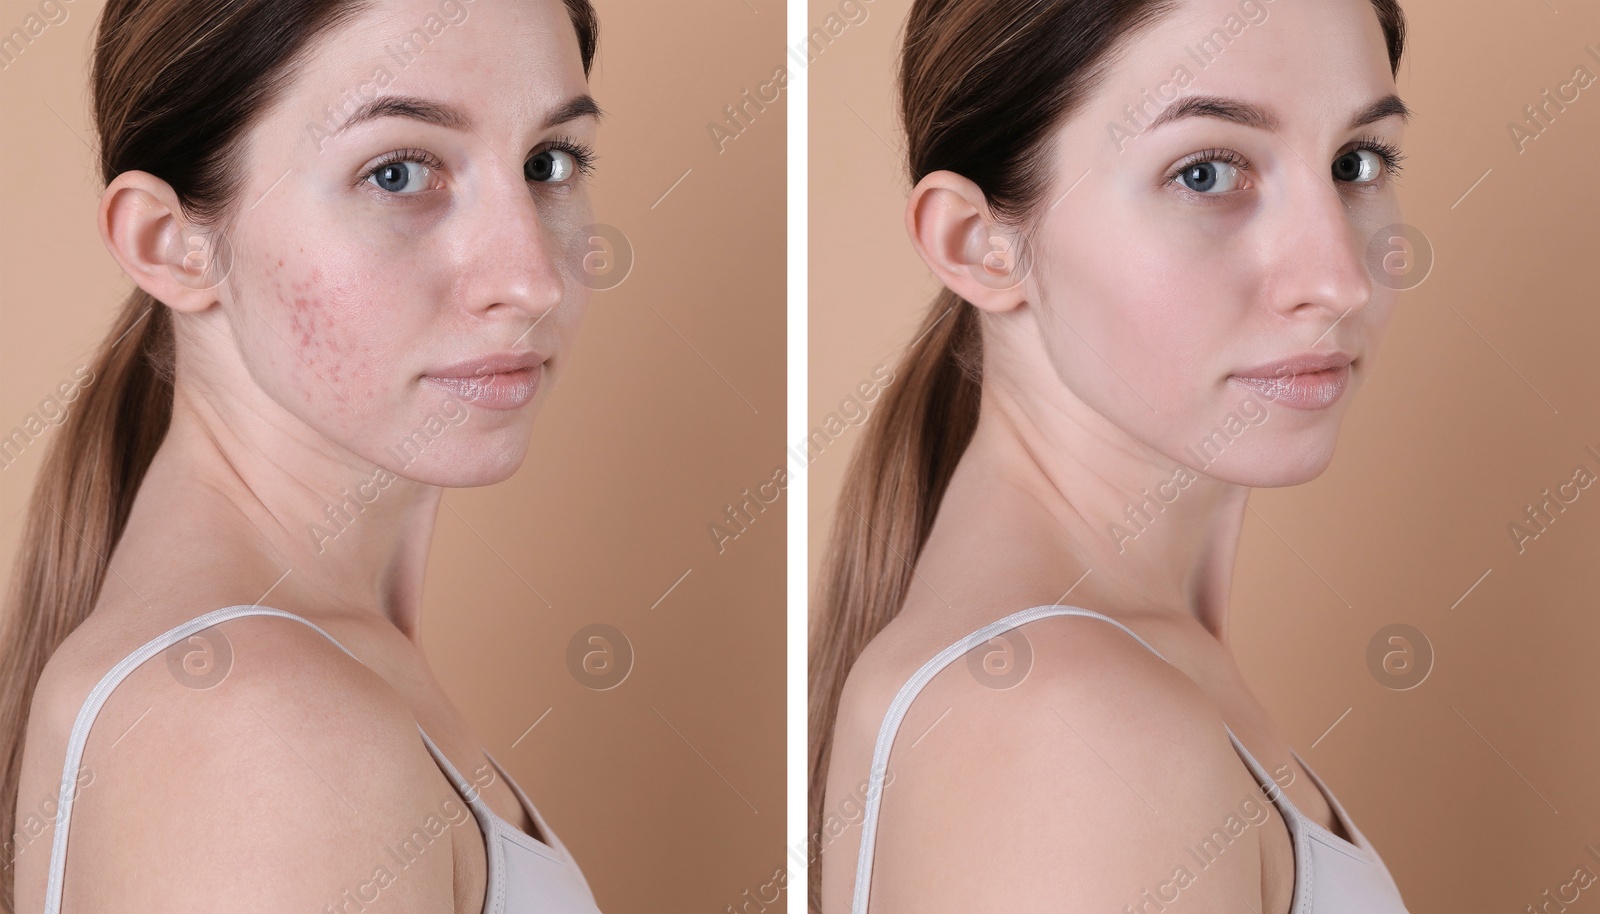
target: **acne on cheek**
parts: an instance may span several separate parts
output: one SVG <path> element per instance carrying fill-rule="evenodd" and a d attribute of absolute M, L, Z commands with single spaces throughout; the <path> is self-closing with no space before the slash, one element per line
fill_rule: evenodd
<path fill-rule="evenodd" d="M 288 319 L 287 332 L 282 334 L 285 342 L 296 357 L 289 369 L 298 375 L 297 389 L 307 403 L 320 399 L 330 400 L 336 411 L 355 412 L 351 399 L 358 395 L 369 401 L 374 398 L 372 389 L 357 390 L 346 381 L 346 358 L 354 353 L 354 348 L 340 331 L 337 322 L 329 319 L 331 304 L 339 298 L 323 279 L 321 268 L 313 267 L 309 279 L 291 280 L 286 291 L 280 279 L 277 283 L 278 298 Z M 279 260 L 280 274 L 285 261 Z"/>

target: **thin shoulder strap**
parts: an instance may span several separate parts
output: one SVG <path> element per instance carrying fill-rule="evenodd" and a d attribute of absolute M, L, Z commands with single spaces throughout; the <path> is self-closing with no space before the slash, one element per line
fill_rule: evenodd
<path fill-rule="evenodd" d="M 112 691 L 136 668 L 156 654 L 206 628 L 221 622 L 248 615 L 273 615 L 296 620 L 314 629 L 360 663 L 357 657 L 319 626 L 293 613 L 257 605 L 236 605 L 212 611 L 181 624 L 151 640 L 128 656 L 106 673 L 90 693 L 75 720 L 69 740 L 58 797 L 56 830 L 54 834 L 44 914 L 60 914 L 69 826 L 76 789 L 78 771 L 89 732 L 96 717 Z"/>
<path fill-rule="evenodd" d="M 1047 616 L 1074 615 L 1097 618 L 1117 626 L 1163 660 L 1164 656 L 1136 633 L 1121 623 L 1102 614 L 1077 607 L 1057 605 L 1043 605 L 1019 611 L 982 627 L 944 650 L 922 666 L 899 691 L 890 705 L 878 735 L 869 776 L 851 914 L 866 914 L 869 897 L 878 812 L 881 801 L 881 782 L 886 771 L 889 754 L 899 728 L 912 702 L 925 685 L 946 667 L 972 649 L 1013 628 Z"/>

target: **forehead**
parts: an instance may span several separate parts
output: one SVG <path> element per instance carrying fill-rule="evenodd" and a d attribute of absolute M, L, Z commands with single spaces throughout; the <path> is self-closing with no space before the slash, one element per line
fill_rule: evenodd
<path fill-rule="evenodd" d="M 1118 112 L 1126 105 L 1153 105 L 1158 109 L 1178 96 L 1200 93 L 1229 96 L 1252 102 L 1276 113 L 1290 130 L 1311 120 L 1336 120 L 1341 128 L 1355 110 L 1394 90 L 1386 40 L 1371 0 L 1184 0 L 1173 12 L 1134 38 L 1110 69 L 1093 104 Z"/>
<path fill-rule="evenodd" d="M 352 108 L 386 90 L 446 99 L 462 106 L 496 109 L 509 104 L 518 117 L 542 112 L 587 88 L 574 27 L 562 0 L 371 0 L 365 12 L 324 36 L 311 51 L 298 73 L 291 93 L 298 103 L 318 110 Z"/>

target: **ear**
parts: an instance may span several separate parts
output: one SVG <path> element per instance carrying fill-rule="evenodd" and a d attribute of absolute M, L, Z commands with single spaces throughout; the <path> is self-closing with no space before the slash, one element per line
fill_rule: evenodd
<path fill-rule="evenodd" d="M 917 252 L 943 284 L 965 300 L 986 311 L 1001 312 L 1015 308 L 1025 301 L 1024 281 L 1030 264 L 1024 236 L 994 220 L 982 190 L 973 181 L 949 171 L 936 171 L 924 177 L 911 192 L 906 211 L 906 229 Z"/>
<path fill-rule="evenodd" d="M 176 311 L 201 312 L 218 302 L 217 291 L 231 265 L 231 251 L 220 232 L 190 223 L 184 214 L 175 192 L 166 182 L 144 171 L 129 171 L 116 176 L 102 195 L 97 218 L 102 239 L 111 255 L 140 288 Z"/>

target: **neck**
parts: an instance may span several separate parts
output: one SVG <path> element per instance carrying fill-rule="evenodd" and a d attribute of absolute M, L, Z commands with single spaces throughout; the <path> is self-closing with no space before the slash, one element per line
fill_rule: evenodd
<path fill-rule="evenodd" d="M 296 421 L 241 422 L 204 398 L 180 390 L 175 398 L 171 427 L 141 488 L 139 501 L 149 499 L 159 515 L 154 532 L 159 538 L 176 529 L 210 531 L 236 549 L 225 547 L 223 553 L 277 570 L 270 594 L 252 598 L 265 605 L 307 605 L 318 610 L 366 612 L 387 622 L 415 643 L 418 636 L 423 576 L 442 490 L 394 475 L 334 445 Z"/>
<path fill-rule="evenodd" d="M 958 478 L 1002 480 L 1004 498 L 1019 497 L 1044 529 L 1029 533 L 1057 542 L 1089 570 L 1076 593 L 1141 612 L 1169 612 L 1189 615 L 1220 641 L 1226 642 L 1228 591 L 1250 489 L 1208 477 L 1137 441 L 1075 398 L 1065 403 L 1030 393 L 1036 386 L 1007 384 L 991 377 L 985 380 L 979 425 L 957 471 Z"/>

